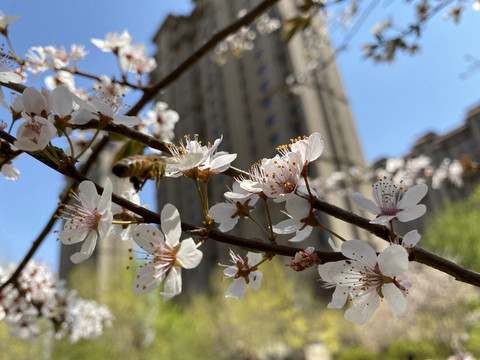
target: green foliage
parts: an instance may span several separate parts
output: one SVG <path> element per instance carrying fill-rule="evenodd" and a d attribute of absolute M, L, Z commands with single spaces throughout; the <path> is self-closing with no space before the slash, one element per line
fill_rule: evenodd
<path fill-rule="evenodd" d="M 387 351 L 381 355 L 381 359 L 390 360 L 419 359 L 442 360 L 446 359 L 450 355 L 452 354 L 449 348 L 440 342 L 432 340 L 417 342 L 400 339 L 391 344 Z"/>
<path fill-rule="evenodd" d="M 322 341 L 324 326 L 321 317 L 325 307 L 317 301 L 313 307 L 310 293 L 306 284 L 299 284 L 300 291 L 296 289 L 294 281 L 288 278 L 288 272 L 285 267 L 277 258 L 262 265 L 260 270 L 265 274 L 260 291 L 256 292 L 249 287 L 242 301 L 235 299 L 225 299 L 225 293 L 232 280 L 227 280 L 223 283 L 217 280 L 221 277 L 220 270 L 213 283 L 218 285 L 210 296 L 205 295 L 197 296 L 187 309 L 188 314 L 198 322 L 200 326 L 208 332 L 210 337 L 216 339 L 214 346 L 214 352 L 219 354 L 223 358 L 234 352 L 264 356 L 283 351 L 280 349 L 289 349 L 288 352 L 300 351 L 305 345 Z M 298 278 L 298 274 L 290 274 Z"/>
<path fill-rule="evenodd" d="M 342 350 L 338 355 L 333 358 L 336 360 L 373 360 L 380 359 L 374 353 L 362 347 L 357 346 L 355 347 L 351 347 L 343 349 Z"/>
<path fill-rule="evenodd" d="M 463 265 L 480 272 L 480 264 L 478 260 L 480 257 L 480 243 L 479 239 L 480 229 L 480 186 L 471 197 L 465 201 L 455 204 L 447 203 L 443 211 L 429 219 L 428 225 L 423 233 L 421 245 L 438 253 L 452 257 Z"/>

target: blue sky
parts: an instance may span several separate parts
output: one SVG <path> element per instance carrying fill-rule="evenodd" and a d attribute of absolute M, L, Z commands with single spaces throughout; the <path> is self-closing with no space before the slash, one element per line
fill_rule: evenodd
<path fill-rule="evenodd" d="M 376 64 L 362 58 L 361 45 L 372 38 L 369 32 L 373 25 L 393 13 L 399 24 L 410 19 L 413 8 L 400 7 L 396 2 L 388 1 L 377 7 L 350 43 L 348 49 L 339 56 L 338 64 L 367 161 L 373 161 L 383 156 L 398 156 L 406 153 L 416 139 L 427 131 L 445 132 L 463 123 L 467 110 L 480 102 L 478 90 L 480 74 L 461 81 L 459 74 L 467 69 L 466 55 L 480 56 L 480 14 L 468 9 L 460 25 L 444 20 L 441 15 L 432 20 L 424 31 L 420 53 L 415 57 L 401 55 L 394 64 Z M 190 1 L 139 0 L 133 8 L 128 0 L 112 2 L 85 0 L 81 2 L 60 0 L 44 2 L 34 1 L 2 0 L 0 10 L 9 15 L 23 15 L 10 28 L 11 39 L 18 54 L 23 55 L 31 46 L 65 45 L 68 49 L 72 43 L 84 44 L 90 53 L 80 65 L 81 69 L 99 74 L 116 75 L 117 71 L 113 56 L 99 51 L 90 43 L 90 38 L 103 38 L 106 32 L 128 29 L 135 42 L 144 42 L 153 54 L 154 48 L 149 42 L 168 13 L 183 14 L 189 13 L 192 7 Z M 20 180 L 13 182 L 0 177 L 0 217 L 2 221 L 0 228 L 0 263 L 20 261 L 56 206 L 63 183 L 62 177 L 23 155 L 15 164 L 21 171 Z M 58 244 L 53 233 L 44 243 L 36 257 L 55 267 L 58 260 Z M 331 33 L 333 45 L 341 43 L 345 32 L 337 29 Z M 151 187 L 149 192 L 142 195 L 142 203 L 153 204 Z M 37 87 L 43 86 L 43 81 L 39 79 L 32 84 Z M 7 114 L 0 112 L 0 117 L 8 120 Z"/>

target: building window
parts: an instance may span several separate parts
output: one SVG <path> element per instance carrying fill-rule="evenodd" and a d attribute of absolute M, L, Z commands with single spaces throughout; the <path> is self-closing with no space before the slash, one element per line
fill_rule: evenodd
<path fill-rule="evenodd" d="M 255 54 L 255 58 L 258 60 L 262 58 L 264 53 L 264 50 L 258 50 Z"/>
<path fill-rule="evenodd" d="M 271 107 L 272 103 L 272 99 L 271 97 L 267 97 L 263 100 L 262 105 L 264 108 L 268 108 Z"/>
<path fill-rule="evenodd" d="M 267 66 L 263 65 L 259 67 L 257 71 L 258 75 L 263 75 L 266 71 L 266 67 Z"/>
<path fill-rule="evenodd" d="M 270 88 L 270 82 L 268 81 L 264 81 L 266 82 L 263 82 L 261 86 L 261 90 L 264 91 L 268 90 L 269 86 Z"/>
<path fill-rule="evenodd" d="M 275 115 L 272 115 L 268 117 L 267 120 L 267 125 L 269 126 L 273 126 L 275 124 L 276 120 L 276 119 Z"/>
<path fill-rule="evenodd" d="M 279 137 L 280 136 L 276 133 L 275 133 L 271 135 L 269 141 L 270 139 L 270 144 L 275 146 L 278 145 Z"/>

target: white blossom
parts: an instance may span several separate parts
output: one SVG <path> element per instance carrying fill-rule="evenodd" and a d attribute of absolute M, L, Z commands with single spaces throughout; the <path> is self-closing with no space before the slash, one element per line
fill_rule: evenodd
<path fill-rule="evenodd" d="M 59 238 L 63 244 L 68 245 L 84 241 L 81 250 L 71 256 L 72 262 L 77 263 L 83 262 L 90 257 L 95 248 L 98 238 L 104 238 L 108 233 L 112 224 L 113 216 L 111 210 L 112 184 L 109 178 L 107 178 L 102 195 L 98 195 L 95 185 L 90 181 L 83 181 L 78 188 L 78 195 L 72 192 L 72 195 L 78 204 L 68 204 L 64 205 L 64 210 L 61 216 L 62 219 L 67 220 L 63 229 L 59 233 Z"/>
<path fill-rule="evenodd" d="M 426 211 L 425 205 L 417 203 L 426 195 L 428 188 L 426 184 L 419 184 L 407 190 L 402 187 L 396 187 L 390 179 L 383 179 L 376 182 L 373 186 L 372 195 L 375 202 L 365 198 L 362 194 L 358 193 L 353 194 L 353 200 L 360 209 L 368 211 L 378 216 L 370 223 L 385 223 L 393 219 L 397 219 L 402 222 L 407 222 L 422 216 Z"/>
<path fill-rule="evenodd" d="M 377 256 L 376 252 L 367 244 L 359 240 L 352 240 L 342 243 L 342 254 L 350 260 L 340 261 L 330 264 L 319 265 L 319 272 L 325 281 L 340 287 L 336 290 L 330 307 L 342 307 L 342 301 L 344 304 L 349 294 L 353 294 L 354 305 L 345 312 L 345 318 L 359 325 L 366 323 L 377 309 L 381 298 L 385 298 L 393 314 L 397 317 L 403 316 L 406 311 L 406 304 L 405 299 L 406 289 L 410 284 L 396 279 L 396 277 L 408 269 L 408 254 L 404 247 L 394 244 L 388 247 Z"/>
<path fill-rule="evenodd" d="M 257 194 L 250 193 L 241 188 L 239 184 L 236 181 L 233 185 L 233 190 L 224 194 L 226 198 L 226 202 L 220 203 L 213 206 L 209 209 L 209 214 L 215 222 L 220 224 L 219 230 L 223 232 L 227 232 L 234 228 L 240 218 L 248 217 L 250 213 L 254 208 L 254 206 L 259 198 Z"/>
<path fill-rule="evenodd" d="M 148 262 L 142 265 L 136 275 L 132 285 L 134 292 L 138 295 L 142 295 L 150 292 L 164 281 L 164 287 L 161 293 L 165 301 L 181 293 L 182 285 L 181 272 L 181 268 L 190 269 L 194 268 L 198 266 L 203 256 L 202 252 L 196 248 L 195 241 L 191 238 L 186 239 L 181 242 L 179 240 L 182 232 L 181 227 L 180 216 L 177 209 L 172 204 L 166 204 L 161 213 L 161 225 L 162 231 L 150 225 L 142 224 L 136 228 L 136 233 L 133 239 L 136 244 L 146 253 L 141 257 Z"/>
<path fill-rule="evenodd" d="M 242 259 L 240 256 L 235 254 L 230 250 L 231 263 L 235 264 L 230 266 L 222 265 L 226 267 L 224 271 L 224 278 L 233 278 L 233 281 L 230 285 L 225 296 L 226 297 L 233 297 L 239 300 L 244 297 L 247 287 L 249 283 L 253 290 L 257 291 L 260 287 L 263 276 L 262 272 L 258 270 L 257 266 L 263 259 L 263 255 L 259 253 L 248 252 L 245 258 Z"/>

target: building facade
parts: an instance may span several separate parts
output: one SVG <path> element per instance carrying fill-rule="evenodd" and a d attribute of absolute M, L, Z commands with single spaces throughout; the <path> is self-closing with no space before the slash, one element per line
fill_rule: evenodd
<path fill-rule="evenodd" d="M 338 71 L 332 56 L 332 51 L 324 25 L 318 18 L 308 31 L 297 34 L 287 43 L 281 31 L 255 36 L 253 50 L 243 52 L 240 56 L 228 55 L 225 63 L 221 66 L 213 61 L 213 52 L 200 60 L 160 94 L 158 99 L 166 102 L 181 115 L 174 131 L 177 137 L 196 133 L 205 144 L 223 136 L 220 149 L 239 155 L 232 165 L 247 171 L 258 159 L 275 156 L 277 146 L 290 143 L 290 139 L 316 132 L 321 134 L 325 144 L 324 153 L 310 170 L 312 177 L 321 175 L 327 177 L 335 171 L 346 171 L 352 166 L 365 166 L 363 155 Z M 194 9 L 189 16 L 169 16 L 154 37 L 154 42 L 157 46 L 156 59 L 159 67 L 151 74 L 151 82 L 155 83 L 170 72 L 197 49 L 217 31 L 232 23 L 240 12 L 252 9 L 260 1 L 242 0 L 233 1 L 213 0 L 196 0 Z M 160 187 L 159 207 L 166 203 L 173 203 L 179 208 L 183 221 L 199 224 L 203 220 L 195 186 L 189 179 L 164 179 Z M 222 201 L 226 186 L 231 186 L 233 179 L 224 176 L 215 178 L 210 188 L 211 204 Z M 270 10 L 268 15 L 283 20 L 292 17 L 296 11 L 294 0 L 284 0 Z M 337 221 L 329 221 L 330 228 L 348 238 L 359 238 L 358 229 Z M 326 200 L 346 209 L 358 212 L 349 197 L 339 197 L 334 194 L 326 194 Z M 296 95 L 287 89 L 285 79 L 291 76 L 304 78 L 304 84 Z M 252 226 L 238 228 L 236 235 L 251 237 L 257 236 Z M 325 244 L 328 234 L 317 234 Z M 215 251 L 208 255 L 215 259 Z"/>

